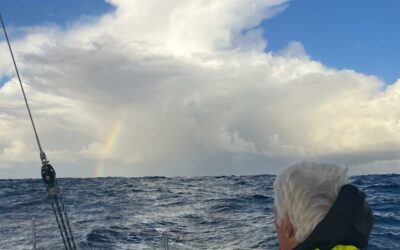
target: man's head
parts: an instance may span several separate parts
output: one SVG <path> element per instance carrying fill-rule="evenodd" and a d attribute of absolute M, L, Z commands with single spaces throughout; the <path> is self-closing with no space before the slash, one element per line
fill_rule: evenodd
<path fill-rule="evenodd" d="M 322 221 L 329 211 L 336 199 L 340 189 L 344 185 L 348 182 L 347 175 L 347 169 L 341 167 L 333 164 L 321 164 L 309 162 L 302 162 L 288 168 L 281 173 L 275 181 L 274 185 L 275 199 L 274 204 L 275 221 L 281 250 L 291 250 L 299 243 L 305 240 L 319 223 Z"/>

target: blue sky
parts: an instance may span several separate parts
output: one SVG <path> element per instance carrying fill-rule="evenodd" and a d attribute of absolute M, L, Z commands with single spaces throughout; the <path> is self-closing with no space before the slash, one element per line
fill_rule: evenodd
<path fill-rule="evenodd" d="M 351 1 L 343 0 L 328 1 L 312 0 L 294 0 L 289 2 L 287 9 L 274 18 L 264 21 L 262 25 L 265 29 L 265 35 L 268 40 L 268 51 L 278 51 L 282 49 L 291 41 L 297 41 L 301 42 L 312 59 L 320 61 L 326 65 L 338 69 L 352 69 L 362 73 L 375 75 L 381 78 L 387 84 L 391 84 L 400 77 L 400 64 L 398 59 L 400 55 L 400 36 L 398 16 L 400 16 L 400 1 L 394 0 L 379 1 L 371 0 L 355 0 Z M 66 27 L 78 18 L 95 16 L 114 10 L 111 5 L 101 0 L 46 0 L 36 1 L 14 0 L 1 0 L 0 5 L 0 11 L 8 24 L 17 27 L 22 26 L 56 24 Z"/>
<path fill-rule="evenodd" d="M 314 59 L 322 62 L 326 65 L 339 69 L 353 69 L 363 73 L 376 75 L 389 84 L 400 78 L 400 65 L 399 61 L 400 51 L 400 23 L 399 19 L 400 13 L 400 1 L 394 0 L 377 1 L 373 0 L 337 0 L 333 1 L 309 0 L 293 0 L 285 11 L 272 19 L 265 21 L 264 25 L 269 42 L 269 50 L 275 51 L 283 48 L 291 40 L 300 41 L 310 56 Z"/>
<path fill-rule="evenodd" d="M 43 0 L 37 1 L 15 0 L 2 0 L 0 3 L 0 12 L 7 21 L 8 25 L 21 26 L 39 25 L 55 23 L 59 25 L 66 26 L 78 18 L 85 16 L 97 16 L 108 11 L 112 11 L 113 7 L 102 0 Z"/>

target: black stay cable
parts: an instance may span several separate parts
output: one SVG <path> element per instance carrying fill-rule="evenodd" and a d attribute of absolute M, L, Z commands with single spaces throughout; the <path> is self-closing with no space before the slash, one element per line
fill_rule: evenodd
<path fill-rule="evenodd" d="M 68 247 L 72 249 L 71 240 L 71 238 L 67 232 L 68 232 L 66 226 L 65 222 L 64 221 L 63 214 L 61 210 L 60 206 L 58 202 L 55 203 L 55 204 L 57 208 L 58 213 L 59 213 L 62 226 L 63 230 L 63 231 L 66 235 L 66 241 L 68 245 Z"/>
<path fill-rule="evenodd" d="M 71 249 L 76 249 L 76 247 L 74 239 L 70 225 L 69 220 L 68 220 L 66 212 L 62 198 L 61 194 L 60 196 L 59 194 L 59 201 L 60 201 L 59 203 L 61 204 L 62 208 L 61 210 L 63 211 L 64 215 L 67 225 L 68 230 L 72 244 L 73 244 L 73 248 Z"/>
<path fill-rule="evenodd" d="M 0 14 L 0 19 L 5 36 L 19 82 L 23 95 L 30 119 L 35 135 L 38 146 L 40 153 L 40 157 L 42 164 L 41 172 L 42 178 L 45 184 L 48 195 L 57 223 L 64 245 L 66 249 L 76 249 L 76 247 L 73 236 L 69 221 L 66 214 L 64 206 L 59 189 L 56 178 L 56 174 L 53 168 L 49 163 L 46 157 L 46 155 L 41 145 L 39 138 L 33 119 L 31 112 L 24 89 L 22 83 L 15 59 L 2 17 Z"/>
<path fill-rule="evenodd" d="M 57 222 L 58 228 L 60 232 L 64 246 L 68 246 L 67 245 L 65 238 L 67 237 L 65 237 L 62 229 L 60 223 L 58 216 L 58 214 L 52 201 L 50 201 L 50 203 L 52 207 L 55 217 Z"/>

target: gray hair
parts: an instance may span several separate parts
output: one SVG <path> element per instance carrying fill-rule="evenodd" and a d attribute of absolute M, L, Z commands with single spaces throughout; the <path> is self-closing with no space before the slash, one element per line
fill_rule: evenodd
<path fill-rule="evenodd" d="M 317 225 L 327 214 L 337 197 L 340 188 L 348 182 L 347 173 L 347 169 L 334 164 L 323 164 L 311 162 L 301 162 L 286 169 L 277 177 L 274 183 L 274 187 L 275 199 L 274 203 L 277 215 L 277 223 L 280 224 L 287 214 L 293 226 L 295 239 L 299 242 L 304 241 L 311 233 Z"/>

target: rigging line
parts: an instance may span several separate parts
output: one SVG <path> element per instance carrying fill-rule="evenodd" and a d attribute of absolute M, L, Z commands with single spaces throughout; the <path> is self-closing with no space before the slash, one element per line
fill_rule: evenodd
<path fill-rule="evenodd" d="M 69 235 L 64 221 L 63 214 L 61 210 L 60 206 L 57 200 L 57 198 L 55 198 L 55 204 L 58 211 L 59 217 L 60 215 L 61 224 L 63 229 L 64 235 L 65 233 L 67 243 L 69 248 L 72 248 L 73 243 L 72 245 L 71 240 L 71 239 Z"/>
<path fill-rule="evenodd" d="M 2 18 L 1 13 L 0 15 L 0 19 L 5 36 L 9 49 L 13 62 L 16 72 L 19 82 L 23 95 L 25 102 L 29 115 L 32 125 L 35 135 L 37 143 L 39 148 L 41 161 L 42 161 L 42 164 L 47 164 L 48 162 L 45 153 L 42 148 L 39 138 L 33 119 L 30 109 L 25 92 L 22 83 L 21 79 L 16 62 L 14 56 L 11 46 L 8 36 L 3 19 Z"/>
<path fill-rule="evenodd" d="M 67 236 L 67 242 L 71 249 L 76 249 L 75 243 L 74 240 L 67 215 L 65 211 L 64 204 L 63 204 L 60 191 L 58 187 L 57 181 L 55 181 L 57 192 L 58 195 L 54 197 L 54 201 L 58 210 L 61 220 L 65 235 Z"/>
<path fill-rule="evenodd" d="M 53 210 L 57 223 L 62 239 L 63 243 L 66 248 L 68 247 L 66 242 L 63 230 L 62 231 L 60 223 L 59 221 L 57 212 L 52 201 L 50 201 L 51 205 L 53 209 Z"/>
<path fill-rule="evenodd" d="M 72 233 L 72 232 L 68 218 L 66 214 L 65 208 L 62 200 L 60 191 L 57 183 L 56 174 L 53 168 L 50 164 L 42 165 L 42 178 L 46 186 L 48 196 L 52 205 L 53 211 L 56 217 L 59 229 L 61 234 L 65 236 L 64 244 L 66 249 L 76 249 L 76 247 Z M 65 226 L 65 222 L 67 223 Z M 68 231 L 67 229 L 68 226 Z"/>
<path fill-rule="evenodd" d="M 61 193 L 58 198 L 59 198 L 62 208 L 62 210 L 64 214 L 64 216 L 66 220 L 68 230 L 72 241 L 73 247 L 73 249 L 76 249 L 76 247 L 72 231 L 70 225 L 67 215 L 65 211 L 64 202 L 63 204 Z"/>

